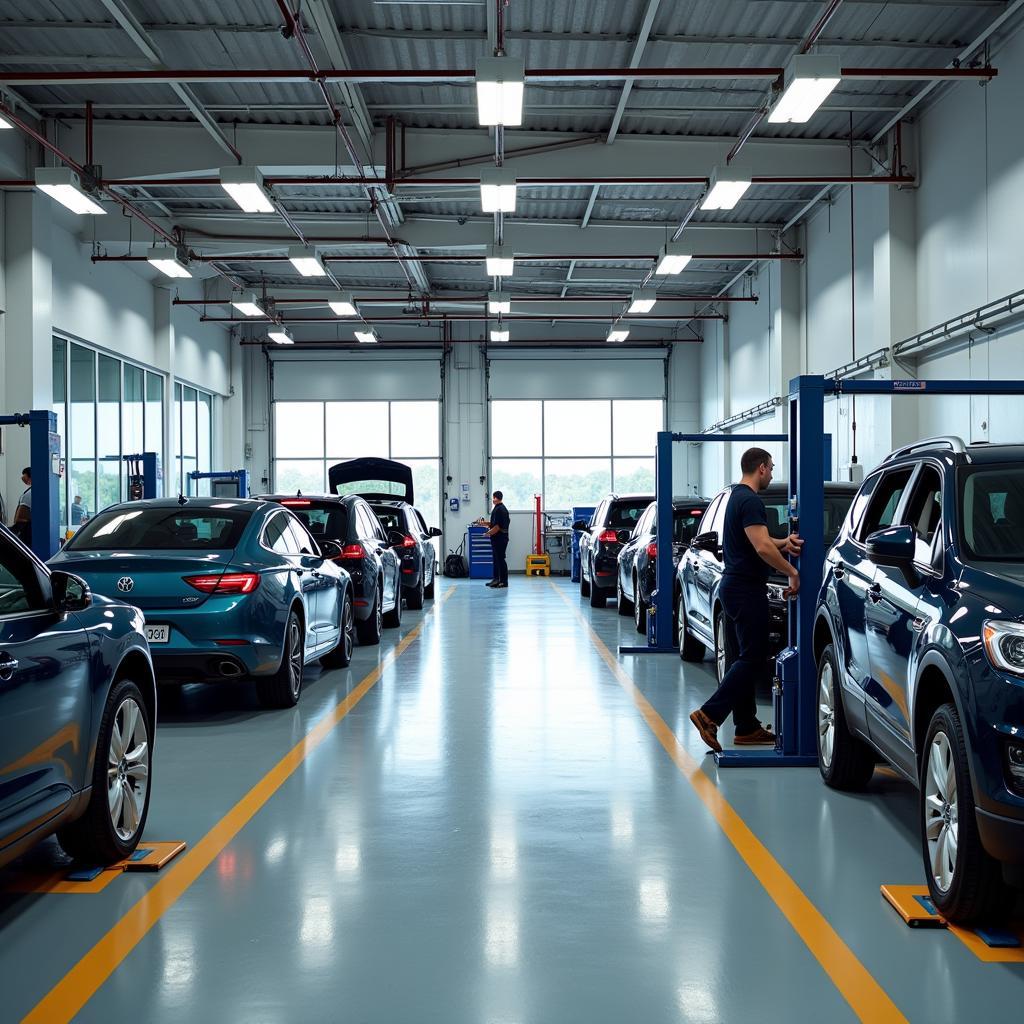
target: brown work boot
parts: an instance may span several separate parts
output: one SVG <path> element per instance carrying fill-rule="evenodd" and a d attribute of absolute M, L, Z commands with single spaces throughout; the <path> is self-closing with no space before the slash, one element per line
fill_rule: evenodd
<path fill-rule="evenodd" d="M 713 752 L 721 752 L 722 748 L 717 738 L 717 724 L 705 713 L 700 709 L 696 709 L 689 717 L 691 722 L 698 731 L 702 739 Z"/>
<path fill-rule="evenodd" d="M 737 746 L 750 745 L 774 745 L 776 741 L 776 736 L 771 730 L 770 725 L 767 727 L 758 726 L 754 731 L 743 734 L 735 734 L 734 741 Z"/>

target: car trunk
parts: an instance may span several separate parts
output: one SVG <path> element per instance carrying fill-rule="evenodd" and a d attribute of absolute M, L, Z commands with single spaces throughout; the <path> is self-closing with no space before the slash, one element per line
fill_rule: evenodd
<path fill-rule="evenodd" d="M 333 494 L 357 494 L 368 500 L 403 500 L 412 505 L 414 501 L 413 475 L 411 467 L 393 460 L 366 457 L 336 464 L 329 469 L 329 487 Z"/>

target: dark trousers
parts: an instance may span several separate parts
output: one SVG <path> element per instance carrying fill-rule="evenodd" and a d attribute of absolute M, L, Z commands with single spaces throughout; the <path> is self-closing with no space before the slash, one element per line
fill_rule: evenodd
<path fill-rule="evenodd" d="M 493 557 L 493 576 L 496 581 L 504 584 L 508 584 L 508 567 L 506 559 L 506 555 L 509 539 L 508 534 L 499 532 L 491 537 L 491 541 Z"/>
<path fill-rule="evenodd" d="M 767 679 L 770 668 L 768 657 L 769 647 L 769 608 L 766 587 L 763 582 L 726 579 L 722 582 L 719 592 L 726 620 L 726 652 L 735 651 L 735 661 L 728 667 L 721 685 L 701 709 L 719 725 L 732 713 L 736 733 L 743 735 L 756 730 L 760 724 L 756 716 L 756 691 L 758 684 Z"/>

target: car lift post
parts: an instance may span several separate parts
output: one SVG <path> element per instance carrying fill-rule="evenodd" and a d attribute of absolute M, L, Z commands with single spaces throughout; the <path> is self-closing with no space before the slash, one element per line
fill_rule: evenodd
<path fill-rule="evenodd" d="M 190 486 L 193 481 L 207 479 L 213 481 L 234 481 L 237 485 L 237 496 L 244 498 L 249 497 L 248 470 L 235 470 L 233 471 L 203 472 L 199 471 L 191 471 L 186 475 Z M 191 491 L 191 485 L 188 490 Z"/>
<path fill-rule="evenodd" d="M 158 458 L 155 452 L 143 452 L 113 456 L 106 456 L 100 457 L 100 461 L 113 461 L 127 463 L 128 467 L 129 478 L 135 476 L 133 469 L 137 466 L 141 468 L 142 486 L 141 499 L 154 499 L 158 497 Z M 130 496 L 130 492 L 126 500 L 141 500 Z"/>
<path fill-rule="evenodd" d="M 817 667 L 814 660 L 813 635 L 815 611 L 823 577 L 825 557 L 823 518 L 817 511 L 824 508 L 824 430 L 824 399 L 829 395 L 923 396 L 928 395 L 1024 395 L 1024 380 L 989 381 L 871 380 L 827 379 L 817 374 L 793 378 L 790 384 L 790 516 L 799 520 L 799 532 L 804 542 L 799 559 L 801 586 L 788 618 L 789 646 L 778 656 L 773 701 L 777 739 L 774 751 L 726 750 L 714 756 L 719 767 L 755 767 L 810 766 L 817 765 Z"/>
<path fill-rule="evenodd" d="M 0 416 L 0 425 L 28 426 L 30 431 L 30 465 L 32 476 L 32 550 L 44 562 L 55 554 L 59 546 L 59 483 L 61 476 L 61 438 L 57 431 L 57 415 L 49 410 L 32 410 L 27 413 Z"/>

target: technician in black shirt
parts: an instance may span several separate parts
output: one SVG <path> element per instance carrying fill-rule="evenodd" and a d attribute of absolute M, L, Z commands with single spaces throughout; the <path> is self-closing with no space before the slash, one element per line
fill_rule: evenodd
<path fill-rule="evenodd" d="M 797 569 L 782 556 L 786 554 L 798 555 L 802 541 L 794 534 L 783 540 L 773 540 L 768 531 L 765 507 L 758 494 L 771 483 L 774 465 L 770 454 L 761 448 L 749 448 L 741 458 L 742 480 L 734 486 L 727 500 L 723 531 L 724 570 L 719 592 L 726 620 L 727 649 L 739 652 L 713 696 L 689 717 L 708 746 L 716 752 L 722 749 L 717 737 L 718 726 L 732 713 L 736 745 L 774 745 L 776 735 L 757 720 L 755 694 L 758 681 L 769 671 L 769 609 L 766 584 L 772 568 L 790 579 L 784 596 L 793 597 L 800 587 Z"/>
<path fill-rule="evenodd" d="M 486 585 L 495 589 L 508 588 L 508 568 L 506 558 L 509 536 L 510 515 L 502 501 L 503 493 L 497 489 L 492 496 L 493 506 L 489 522 L 482 518 L 476 524 L 489 527 L 487 535 L 490 537 L 492 546 L 494 579 Z"/>

